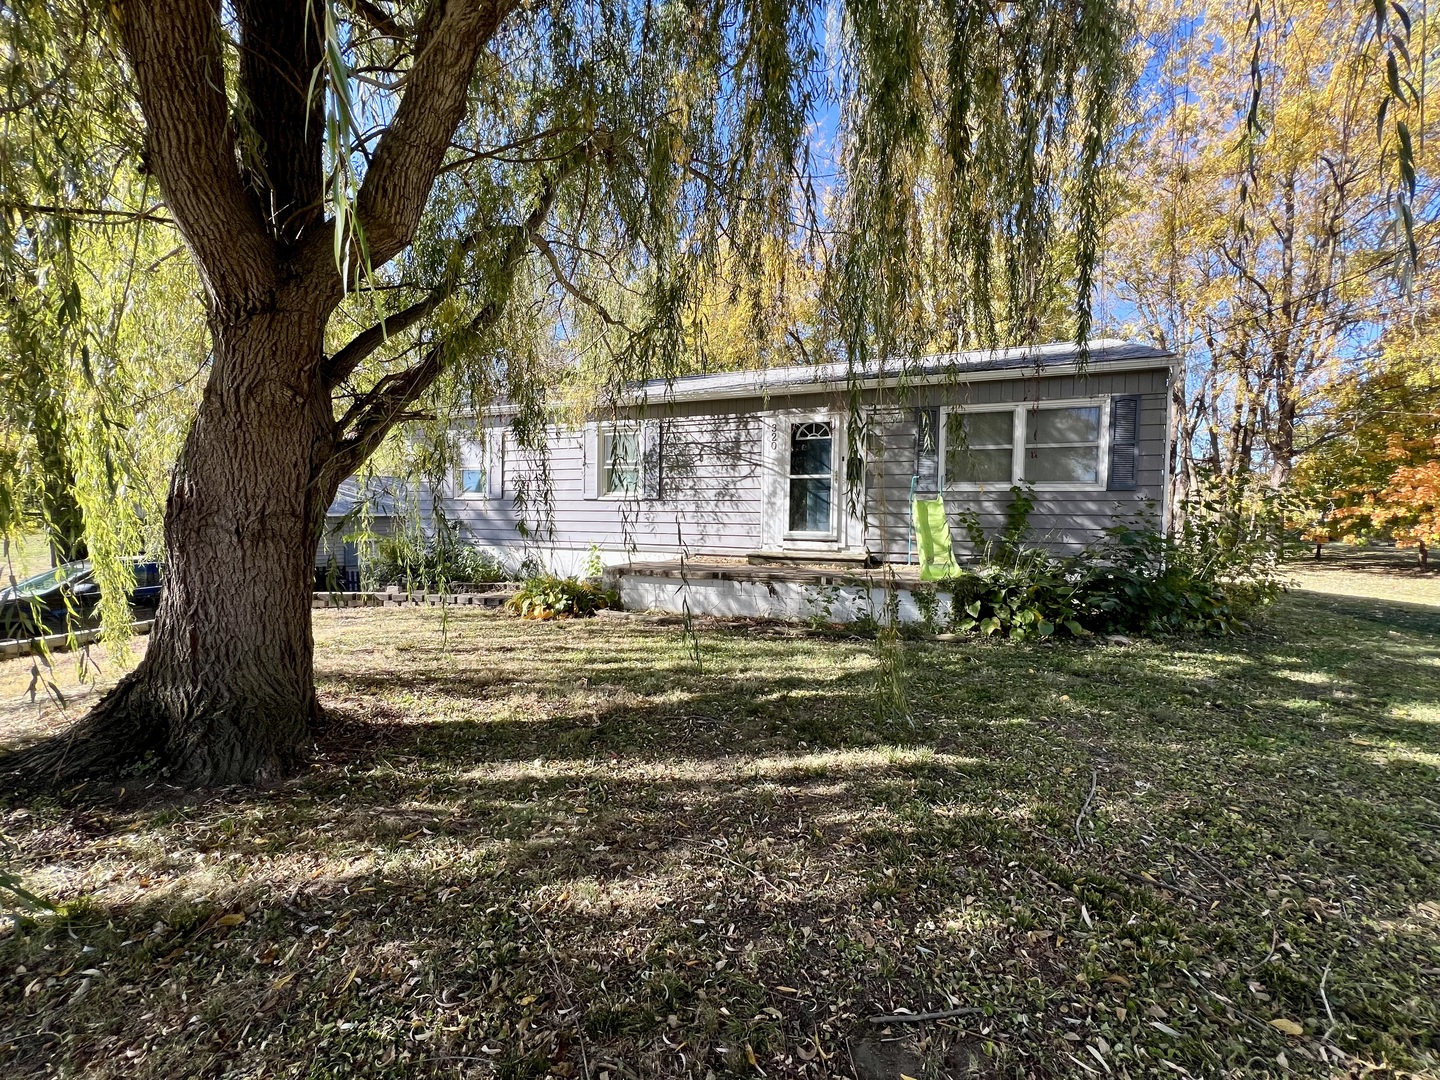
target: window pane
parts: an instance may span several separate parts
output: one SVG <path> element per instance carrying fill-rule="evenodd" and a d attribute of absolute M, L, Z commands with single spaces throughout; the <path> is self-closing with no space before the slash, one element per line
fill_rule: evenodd
<path fill-rule="evenodd" d="M 1097 405 L 1084 407 L 1032 410 L 1027 412 L 1027 443 L 1099 443 L 1100 409 Z"/>
<path fill-rule="evenodd" d="M 945 480 L 947 484 L 992 482 L 1011 483 L 1012 453 L 1011 448 L 974 450 L 947 444 Z"/>
<path fill-rule="evenodd" d="M 1033 448 L 1026 451 L 1025 480 L 1032 482 L 1079 482 L 1094 483 L 1098 481 L 1099 446 L 1083 447 Z"/>
<path fill-rule="evenodd" d="M 639 482 L 639 473 L 637 465 L 621 465 L 606 467 L 606 493 L 632 493 L 638 490 Z"/>
<path fill-rule="evenodd" d="M 604 467 L 604 494 L 619 493 L 633 493 L 639 489 L 640 445 L 638 433 L 629 430 L 605 433 L 603 459 Z"/>
<path fill-rule="evenodd" d="M 792 424 L 790 475 L 828 476 L 831 472 L 832 444 L 830 425 L 822 423 Z"/>
<path fill-rule="evenodd" d="M 1013 410 L 951 414 L 947 416 L 946 440 L 949 447 L 966 446 L 973 448 L 992 448 L 1013 446 Z"/>
<path fill-rule="evenodd" d="M 633 432 L 615 432 L 607 435 L 608 449 L 606 455 L 607 462 L 611 464 L 623 464 L 633 462 L 639 463 L 639 444 L 638 435 Z"/>
<path fill-rule="evenodd" d="M 831 526 L 831 481 L 829 477 L 819 478 L 792 478 L 790 484 L 789 528 L 790 532 L 806 532 L 829 533 Z"/>
<path fill-rule="evenodd" d="M 480 469 L 462 469 L 460 476 L 460 488 L 462 494 L 484 494 L 485 480 L 484 471 Z"/>

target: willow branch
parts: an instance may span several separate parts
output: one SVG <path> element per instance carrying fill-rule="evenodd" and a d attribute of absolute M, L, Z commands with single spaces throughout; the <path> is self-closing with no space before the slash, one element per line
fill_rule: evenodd
<path fill-rule="evenodd" d="M 531 234 L 532 242 L 548 263 L 556 282 L 570 295 L 596 312 L 607 325 L 619 325 L 619 323 L 599 301 L 581 289 L 571 281 L 564 271 L 551 246 L 538 227 Z"/>
<path fill-rule="evenodd" d="M 89 207 L 72 207 L 56 205 L 9 202 L 0 202 L 0 210 L 25 214 L 45 215 L 83 220 L 94 219 L 113 222 L 120 225 L 143 221 L 160 224 L 175 224 L 174 219 L 158 213 L 154 210 L 141 211 L 114 210 Z"/>
<path fill-rule="evenodd" d="M 378 447 L 388 433 L 445 370 L 448 339 L 434 343 L 414 365 L 386 376 L 346 411 L 336 425 L 337 439 L 335 452 L 323 468 L 327 474 L 349 475 Z M 503 313 L 510 283 L 530 249 L 533 238 L 549 215 L 561 184 L 588 156 L 594 146 L 593 139 L 574 149 L 555 176 L 546 181 L 526 221 L 514 227 L 502 257 L 496 294 L 469 321 L 466 331 L 476 335 L 494 327 Z"/>
<path fill-rule="evenodd" d="M 384 344 L 390 336 L 402 332 L 423 320 L 454 292 L 459 284 L 465 257 L 475 249 L 485 234 L 476 229 L 461 238 L 452 252 L 449 269 L 444 279 L 420 300 L 396 313 L 385 317 L 359 333 L 326 362 L 322 373 L 327 386 L 333 389 L 350 376 L 361 362 Z M 524 254 L 526 241 L 542 240 L 539 228 L 546 218 L 560 185 L 585 161 L 597 141 L 592 138 L 570 149 L 561 159 L 555 174 L 547 180 L 525 227 L 525 236 L 521 238 L 520 257 Z M 508 249 L 501 262 L 508 274 L 510 253 Z M 552 252 L 546 252 L 559 278 L 560 273 Z M 511 246 L 517 242 L 512 236 Z M 607 322 L 615 322 L 606 315 Z"/>
<path fill-rule="evenodd" d="M 366 328 L 328 359 L 323 368 L 323 378 L 327 386 L 333 388 L 349 377 L 360 363 L 382 345 L 393 335 L 401 333 L 425 318 L 454 291 L 459 274 L 448 275 L 444 284 L 433 289 L 422 299 Z"/>

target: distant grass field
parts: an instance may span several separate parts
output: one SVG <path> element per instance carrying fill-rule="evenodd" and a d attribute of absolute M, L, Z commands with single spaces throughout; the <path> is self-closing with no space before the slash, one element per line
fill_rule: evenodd
<path fill-rule="evenodd" d="M 1440 1076 L 1440 609 L 1400 572 L 1307 570 L 1253 635 L 1110 643 L 907 642 L 909 722 L 878 718 L 875 642 L 776 629 L 701 626 L 697 635 L 628 618 L 536 624 L 467 610 L 317 611 L 318 675 L 328 715 L 307 773 L 274 789 L 185 794 L 139 779 L 120 794 L 89 791 L 0 810 L 9 864 L 62 911 L 20 923 L 0 939 L 0 1074 L 112 1076 L 823 1077 Z M 25 699 L 29 665 L 0 664 L 0 739 L 21 740 L 57 723 L 59 704 Z M 924 1023 L 871 1022 L 899 1010 L 965 1012 Z M 56 669 L 67 709 L 79 710 L 72 658 Z"/>
<path fill-rule="evenodd" d="M 48 545 L 42 536 L 35 534 L 25 534 L 7 541 L 0 541 L 0 585 L 10 585 L 12 576 L 17 582 L 50 568 L 52 564 Z"/>
<path fill-rule="evenodd" d="M 1440 606 L 1440 553 L 1432 563 L 1432 568 L 1421 569 L 1415 549 L 1380 548 L 1355 548 L 1339 544 L 1325 545 L 1321 559 L 1297 559 L 1287 566 L 1299 587 L 1313 593 Z"/>

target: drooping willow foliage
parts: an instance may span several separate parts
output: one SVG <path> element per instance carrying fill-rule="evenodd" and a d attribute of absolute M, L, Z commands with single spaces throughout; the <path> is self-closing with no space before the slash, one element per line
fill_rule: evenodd
<path fill-rule="evenodd" d="M 456 417 L 507 400 L 521 445 L 542 453 L 544 425 L 584 387 L 580 409 L 601 407 L 632 381 L 683 374 L 701 361 L 697 321 L 722 278 L 757 342 L 774 337 L 804 291 L 803 357 L 904 371 L 924 351 L 1049 336 L 1057 303 L 1069 310 L 1062 329 L 1083 339 L 1102 208 L 1103 176 L 1116 111 L 1129 86 L 1126 6 L 1103 0 L 836 0 L 532 0 L 508 5 L 472 79 L 468 106 L 431 194 L 417 240 L 378 265 L 364 229 L 367 169 L 407 90 L 428 4 L 309 0 L 302 15 L 318 46 L 310 85 L 325 132 L 323 211 L 348 293 L 326 329 L 336 425 L 358 468 L 377 450 L 443 446 Z M 208 364 L 198 290 L 147 166 L 143 124 L 112 22 L 126 7 L 76 0 L 3 4 L 0 134 L 5 302 L 3 452 L 22 460 L 1 527 L 11 530 L 50 479 L 24 378 L 39 371 L 59 407 L 58 438 L 92 551 L 132 549 L 160 508 L 156 463 L 172 457 Z M 258 193 L 274 189 L 262 163 L 269 133 L 235 77 L 247 58 L 242 5 L 214 7 L 227 85 L 240 173 Z M 402 420 L 428 427 L 433 438 L 400 442 L 389 435 Z M 427 469 L 444 470 L 444 453 L 430 452 Z"/>
<path fill-rule="evenodd" d="M 203 378 L 206 355 L 204 312 L 193 271 L 151 179 L 144 174 L 143 127 L 121 61 L 99 31 L 100 8 L 23 2 L 3 5 L 4 43 L 0 63 L 0 536 L 41 532 L 59 559 L 92 556 L 101 578 L 105 626 L 126 626 L 130 568 L 121 556 L 160 549 L 160 516 L 166 482 Z M 14 568 L 0 568 L 7 582 Z"/>

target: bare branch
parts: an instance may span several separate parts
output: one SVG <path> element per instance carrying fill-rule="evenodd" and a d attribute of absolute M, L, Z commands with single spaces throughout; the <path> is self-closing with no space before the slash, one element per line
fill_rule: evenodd
<path fill-rule="evenodd" d="M 154 210 L 136 211 L 9 202 L 0 202 L 0 210 L 25 214 L 47 215 L 82 220 L 91 219 L 121 225 L 144 221 L 161 224 L 175 224 L 174 219 L 160 214 Z"/>
<path fill-rule="evenodd" d="M 599 301 L 582 290 L 568 278 L 548 241 L 544 237 L 541 229 L 537 227 L 531 234 L 532 242 L 548 262 L 556 282 L 570 295 L 596 312 L 607 325 L 621 325 Z"/>

